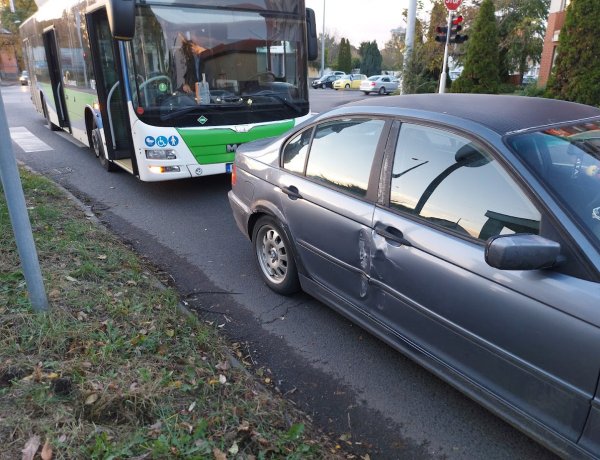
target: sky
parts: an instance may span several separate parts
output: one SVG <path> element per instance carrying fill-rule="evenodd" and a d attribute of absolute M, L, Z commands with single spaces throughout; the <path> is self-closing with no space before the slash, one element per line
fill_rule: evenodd
<path fill-rule="evenodd" d="M 350 44 L 358 48 L 361 42 L 377 40 L 378 48 L 382 50 L 391 37 L 391 30 L 400 26 L 405 27 L 404 19 L 402 15 L 403 10 L 407 9 L 409 0 L 387 0 L 382 3 L 377 1 L 361 0 L 360 2 L 353 0 L 305 0 L 306 7 L 314 9 L 317 23 L 317 34 L 321 35 L 323 28 L 323 5 L 325 5 L 325 33 L 336 36 L 338 40 L 343 37 L 349 39 Z"/>

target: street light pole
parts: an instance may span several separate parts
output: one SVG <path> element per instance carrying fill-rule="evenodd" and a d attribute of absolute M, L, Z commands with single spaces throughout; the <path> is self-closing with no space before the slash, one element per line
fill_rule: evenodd
<path fill-rule="evenodd" d="M 325 16 L 326 0 L 323 0 L 323 22 L 321 44 L 321 75 L 319 76 L 323 76 L 325 68 Z"/>
<path fill-rule="evenodd" d="M 414 42 L 416 18 L 417 0 L 409 0 L 407 15 L 407 26 L 405 38 L 405 48 L 403 68 L 402 88 L 401 92 L 405 95 L 406 91 L 404 81 L 409 68 L 408 65 L 412 57 Z"/>

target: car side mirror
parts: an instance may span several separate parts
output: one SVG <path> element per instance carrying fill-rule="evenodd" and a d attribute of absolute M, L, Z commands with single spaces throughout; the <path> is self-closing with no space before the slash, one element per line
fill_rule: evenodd
<path fill-rule="evenodd" d="M 561 249 L 560 244 L 556 242 L 537 235 L 529 234 L 515 234 L 511 235 L 503 235 L 492 237 L 487 241 L 485 252 L 485 259 L 487 264 L 495 268 L 503 270 L 535 270 L 549 268 L 553 267 L 558 263 Z"/>

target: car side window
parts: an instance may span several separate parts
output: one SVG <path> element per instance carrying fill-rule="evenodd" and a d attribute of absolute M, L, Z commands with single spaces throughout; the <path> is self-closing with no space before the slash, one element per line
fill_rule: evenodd
<path fill-rule="evenodd" d="M 435 128 L 405 123 L 401 128 L 395 155 L 391 183 L 390 207 L 424 218 L 433 225 L 484 241 L 495 235 L 518 233 L 538 234 L 541 215 L 529 199 L 497 161 L 479 144 L 456 134 Z"/>
<path fill-rule="evenodd" d="M 313 129 L 307 129 L 290 140 L 285 146 L 283 150 L 282 161 L 282 166 L 286 169 L 292 172 L 303 174 L 306 158 Z"/>
<path fill-rule="evenodd" d="M 310 150 L 306 171 L 306 176 L 312 179 L 361 197 L 366 196 L 371 169 L 385 121 L 380 119 L 350 118 L 326 122 L 317 126 Z"/>

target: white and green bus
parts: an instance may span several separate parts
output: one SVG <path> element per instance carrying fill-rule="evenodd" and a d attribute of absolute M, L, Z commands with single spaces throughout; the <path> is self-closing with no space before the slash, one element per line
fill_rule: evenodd
<path fill-rule="evenodd" d="M 44 115 L 50 128 L 65 131 L 92 149 L 106 170 L 124 169 L 144 181 L 159 181 L 202 176 L 229 172 L 237 146 L 248 141 L 279 135 L 309 117 L 307 62 L 316 58 L 317 48 L 314 12 L 305 8 L 303 0 L 45 0 L 39 0 L 39 10 L 20 26 L 24 52 L 31 80 L 32 99 L 38 111 Z"/>

